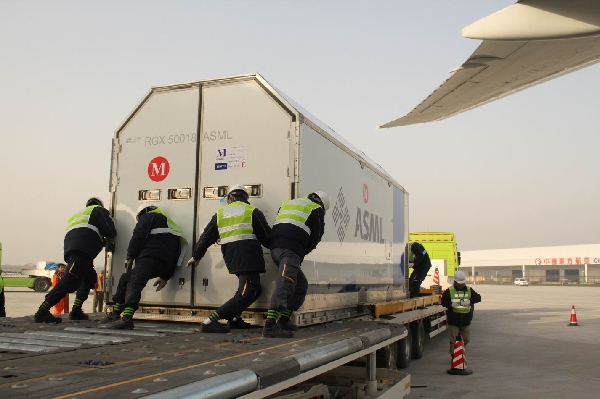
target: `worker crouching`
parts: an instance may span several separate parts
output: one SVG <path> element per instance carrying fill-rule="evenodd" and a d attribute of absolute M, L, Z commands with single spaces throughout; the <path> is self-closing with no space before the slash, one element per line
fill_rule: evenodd
<path fill-rule="evenodd" d="M 136 216 L 137 222 L 127 249 L 127 258 L 125 262 L 125 271 L 119 280 L 116 292 L 112 299 L 115 304 L 111 313 L 107 314 L 101 321 L 109 329 L 133 329 L 133 315 L 139 306 L 142 291 L 150 279 L 157 278 L 153 286 L 159 291 L 165 287 L 168 281 L 173 275 L 178 264 L 182 262 L 187 243 L 181 230 L 176 223 L 167 216 L 165 212 L 153 204 L 147 203 L 140 206 Z"/>
<path fill-rule="evenodd" d="M 272 295 L 262 336 L 273 338 L 291 338 L 297 326 L 290 322 L 291 314 L 299 309 L 304 302 L 308 288 L 308 282 L 301 268 L 304 257 L 317 247 L 324 233 L 325 222 L 324 224 L 325 212 L 329 208 L 330 200 L 328 193 L 317 191 L 305 197 L 283 202 L 278 212 L 271 234 L 271 255 L 274 261 L 278 266 L 278 274 L 275 291 Z"/>

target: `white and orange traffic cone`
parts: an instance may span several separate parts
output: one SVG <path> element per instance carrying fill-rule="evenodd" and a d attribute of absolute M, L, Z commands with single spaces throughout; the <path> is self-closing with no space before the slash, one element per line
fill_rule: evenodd
<path fill-rule="evenodd" d="M 571 313 L 570 322 L 568 325 L 569 326 L 579 326 L 577 319 L 574 305 L 572 305 L 572 309 Z"/>
<path fill-rule="evenodd" d="M 439 271 L 437 267 L 436 266 L 433 278 L 433 284 L 436 285 L 440 285 L 439 275 Z"/>
<path fill-rule="evenodd" d="M 452 359 L 451 368 L 447 370 L 447 373 L 453 375 L 471 375 L 472 371 L 468 369 L 467 361 L 464 347 L 462 339 L 462 335 L 458 334 L 455 341 L 453 358 Z"/>

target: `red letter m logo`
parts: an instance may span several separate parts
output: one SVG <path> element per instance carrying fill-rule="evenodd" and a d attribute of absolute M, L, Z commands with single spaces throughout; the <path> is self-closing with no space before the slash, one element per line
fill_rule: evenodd
<path fill-rule="evenodd" d="M 152 159 L 148 165 L 147 173 L 149 177 L 152 181 L 159 182 L 164 180 L 168 175 L 170 170 L 170 166 L 168 161 L 163 157 L 157 157 Z"/>

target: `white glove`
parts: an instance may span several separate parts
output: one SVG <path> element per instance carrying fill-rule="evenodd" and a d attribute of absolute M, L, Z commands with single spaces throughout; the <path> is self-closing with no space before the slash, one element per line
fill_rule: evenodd
<path fill-rule="evenodd" d="M 125 264 L 125 273 L 126 273 L 130 270 L 131 270 L 133 262 L 133 259 L 126 259 Z"/>
<path fill-rule="evenodd" d="M 168 281 L 162 278 L 158 278 L 154 284 L 152 285 L 157 287 L 156 290 L 157 292 L 164 288 L 166 286 L 167 282 Z"/>
<path fill-rule="evenodd" d="M 461 300 L 461 305 L 465 306 L 469 306 L 470 304 L 470 300 L 468 299 L 465 299 Z"/>
<path fill-rule="evenodd" d="M 457 302 L 452 302 L 451 304 L 452 308 L 456 308 L 457 307 L 461 305 Z"/>
<path fill-rule="evenodd" d="M 196 265 L 198 261 L 192 257 L 188 262 L 187 261 L 186 267 L 189 267 L 193 265 Z"/>

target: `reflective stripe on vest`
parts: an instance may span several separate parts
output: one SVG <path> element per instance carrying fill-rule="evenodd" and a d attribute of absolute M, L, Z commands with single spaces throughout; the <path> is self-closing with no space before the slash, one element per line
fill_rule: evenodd
<path fill-rule="evenodd" d="M 167 220 L 168 228 L 156 228 L 151 230 L 149 234 L 160 234 L 169 233 L 179 237 L 180 239 L 180 254 L 177 265 L 179 266 L 182 264 L 185 253 L 187 250 L 188 243 L 182 232 L 181 228 L 171 219 L 159 208 L 157 208 L 147 213 L 153 213 L 163 215 Z"/>
<path fill-rule="evenodd" d="M 90 215 L 95 208 L 100 206 L 96 205 L 93 205 L 87 207 L 83 210 L 77 213 L 70 218 L 69 218 L 66 231 L 68 232 L 76 228 L 89 228 L 97 233 L 101 241 L 105 241 L 99 230 L 96 226 L 89 224 Z"/>
<path fill-rule="evenodd" d="M 281 207 L 276 218 L 274 225 L 285 223 L 292 224 L 303 229 L 307 234 L 311 235 L 311 229 L 305 224 L 312 211 L 316 209 L 320 206 L 307 198 L 299 198 L 284 202 Z"/>
<path fill-rule="evenodd" d="M 154 213 L 159 214 L 164 216 L 167 220 L 168 228 L 156 228 L 151 230 L 149 234 L 154 234 L 169 233 L 180 237 L 186 240 L 180 227 L 171 219 L 161 210 L 161 209 L 157 208 L 147 213 Z"/>
<path fill-rule="evenodd" d="M 217 223 L 221 244 L 225 244 L 242 240 L 257 240 L 256 234 L 253 234 L 252 221 L 252 214 L 255 207 L 240 201 L 236 201 L 222 208 L 217 211 Z"/>
<path fill-rule="evenodd" d="M 461 300 L 466 299 L 470 300 L 471 296 L 471 291 L 469 287 L 467 287 L 466 291 L 457 291 L 454 287 L 450 287 L 450 296 L 451 302 L 460 304 L 458 306 L 452 308 L 455 313 L 469 313 L 471 309 L 471 305 L 461 305 Z"/>

